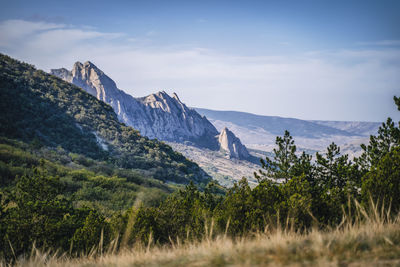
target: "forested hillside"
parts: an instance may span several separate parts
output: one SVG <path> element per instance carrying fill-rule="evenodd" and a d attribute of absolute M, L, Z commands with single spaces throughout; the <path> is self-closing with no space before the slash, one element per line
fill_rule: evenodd
<path fill-rule="evenodd" d="M 5 55 L 0 55 L 0 135 L 9 138 L 14 138 L 26 142 L 33 142 L 39 146 L 60 147 L 70 152 L 81 154 L 94 159 L 104 160 L 118 167 L 134 169 L 161 180 L 187 184 L 191 180 L 197 183 L 208 182 L 209 176 L 194 163 L 188 160 L 180 154 L 173 151 L 170 146 L 156 140 L 150 140 L 146 137 L 141 136 L 139 132 L 118 122 L 117 117 L 110 106 L 97 99 L 76 86 L 72 85 L 42 71 L 36 70 L 33 66 L 19 62 Z"/>

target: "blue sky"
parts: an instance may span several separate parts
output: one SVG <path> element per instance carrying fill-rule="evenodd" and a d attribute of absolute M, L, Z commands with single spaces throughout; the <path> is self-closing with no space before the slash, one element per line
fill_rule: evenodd
<path fill-rule="evenodd" d="M 237 110 L 266 115 L 274 115 L 306 119 L 382 121 L 388 116 L 400 119 L 392 100 L 394 94 L 400 95 L 400 1 L 180 1 L 15 1 L 3 0 L 0 12 L 0 51 L 35 65 L 47 71 L 52 68 L 64 67 L 71 68 L 74 62 L 90 60 L 115 80 L 119 88 L 135 96 L 143 96 L 159 90 L 165 90 L 170 93 L 176 92 L 187 105 L 222 110 Z"/>

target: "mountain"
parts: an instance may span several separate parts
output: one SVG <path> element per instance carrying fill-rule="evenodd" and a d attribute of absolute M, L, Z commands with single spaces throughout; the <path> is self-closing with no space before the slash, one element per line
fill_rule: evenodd
<path fill-rule="evenodd" d="M 212 149 L 218 149 L 218 143 L 215 137 L 219 133 L 216 129 L 205 117 L 200 115 L 193 109 L 188 108 L 185 104 L 180 101 L 179 97 L 174 93 L 172 97 L 162 91 L 145 97 L 135 98 L 118 89 L 114 81 L 92 63 L 88 61 L 83 64 L 79 62 L 75 63 L 71 71 L 66 70 L 65 68 L 57 69 L 53 69 L 50 73 L 78 86 L 97 98 L 112 106 L 120 121 L 140 131 L 141 134 L 150 138 L 156 138 L 160 140 L 179 142 L 188 142 L 201 147 L 206 147 Z"/>
<path fill-rule="evenodd" d="M 231 186 L 233 181 L 241 179 L 244 175 L 250 175 L 259 168 L 259 154 L 251 155 L 238 137 L 234 135 L 232 131 L 220 129 L 221 134 L 205 116 L 201 116 L 197 111 L 186 106 L 175 93 L 171 96 L 163 91 L 144 97 L 133 97 L 118 89 L 114 81 L 92 63 L 88 62 L 82 63 L 76 62 L 70 72 L 64 68 L 51 70 L 51 74 L 59 77 L 80 87 L 97 98 L 111 105 L 118 116 L 119 120 L 136 129 L 143 135 L 168 142 L 175 150 L 197 163 L 222 185 Z"/>
<path fill-rule="evenodd" d="M 175 93 L 170 97 L 166 92 L 162 91 L 142 98 L 136 98 L 143 106 L 147 118 L 145 123 L 146 125 L 146 130 L 143 134 L 158 138 L 162 140 L 171 141 L 184 142 L 186 141 L 192 143 L 201 147 L 205 147 L 211 149 L 217 149 L 218 145 L 217 141 L 215 137 L 218 133 L 217 129 L 203 116 L 199 115 L 195 110 L 188 108 L 184 103 L 183 104 Z"/>
<path fill-rule="evenodd" d="M 310 153 L 314 153 L 318 151 L 323 151 L 332 141 L 342 146 L 342 152 L 355 156 L 359 154 L 361 150 L 359 144 L 368 142 L 369 135 L 377 133 L 380 123 L 374 122 L 309 121 L 292 118 L 286 118 L 274 116 L 265 116 L 242 112 L 232 111 L 219 111 L 200 108 L 195 108 L 201 115 L 206 116 L 219 131 L 228 126 L 248 148 L 270 152 L 274 146 L 276 136 L 281 136 L 287 129 L 295 139 L 296 143 L 301 150 L 306 150 Z"/>
<path fill-rule="evenodd" d="M 326 126 L 337 129 L 342 130 L 355 135 L 367 136 L 376 134 L 378 129 L 381 124 L 382 123 L 376 122 L 372 122 L 350 121 L 327 121 L 313 120 L 311 122 Z"/>
<path fill-rule="evenodd" d="M 112 107 L 76 86 L 26 64 L 0 54 L 0 136 L 5 137 L 73 153 L 81 154 L 92 159 L 105 162 L 117 168 L 134 169 L 143 175 L 165 181 L 172 181 L 176 183 L 187 183 L 192 180 L 198 183 L 207 183 L 211 178 L 195 163 L 190 161 L 164 143 L 156 140 L 151 140 L 132 128 L 120 123 Z M 83 81 L 87 81 L 83 76 L 91 77 L 90 81 L 94 88 L 102 89 L 102 85 L 112 85 L 114 83 L 89 63 L 77 67 L 70 77 L 67 70 L 59 70 L 65 76 L 74 79 L 74 75 Z M 115 99 L 113 94 L 105 95 L 106 89 L 99 93 L 101 99 Z M 122 91 L 116 91 L 111 92 L 123 95 Z"/>

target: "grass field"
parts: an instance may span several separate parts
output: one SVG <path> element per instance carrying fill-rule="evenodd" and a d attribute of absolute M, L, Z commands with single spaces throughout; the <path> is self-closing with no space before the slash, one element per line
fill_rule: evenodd
<path fill-rule="evenodd" d="M 374 208 L 368 213 L 359 206 L 357 219 L 351 221 L 346 218 L 343 219 L 343 223 L 337 228 L 323 231 L 319 230 L 311 230 L 306 233 L 299 233 L 287 228 L 267 229 L 261 233 L 255 233 L 251 236 L 234 239 L 222 236 L 211 238 L 212 227 L 201 242 L 184 242 L 177 240 L 173 241 L 167 246 L 159 246 L 151 244 L 122 249 L 117 252 L 112 252 L 111 245 L 109 251 L 101 252 L 99 248 L 93 249 L 92 253 L 73 258 L 55 253 L 44 253 L 34 249 L 29 257 L 17 259 L 15 266 L 173 266 L 400 266 L 400 216 L 390 218 L 385 211 Z M 8 266 L 4 262 L 1 266 Z"/>

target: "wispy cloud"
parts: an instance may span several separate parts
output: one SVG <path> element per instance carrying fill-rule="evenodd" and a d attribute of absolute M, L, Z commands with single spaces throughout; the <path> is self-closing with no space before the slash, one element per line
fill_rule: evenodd
<path fill-rule="evenodd" d="M 399 92 L 400 76 L 400 49 L 376 50 L 371 49 L 343 50 L 326 52 L 320 51 L 293 56 L 277 55 L 244 56 L 226 54 L 222 52 L 197 47 L 183 48 L 157 46 L 151 43 L 151 36 L 129 36 L 119 33 L 105 33 L 92 28 L 76 27 L 60 24 L 16 20 L 0 22 L 0 48 L 3 52 L 47 70 L 60 67 L 70 68 L 74 62 L 90 60 L 116 81 L 119 87 L 135 96 L 142 96 L 158 90 L 175 91 L 187 105 L 220 109 L 239 110 L 262 114 L 276 115 L 315 119 L 382 120 L 388 115 L 396 114 L 390 99 L 394 94 Z"/>
<path fill-rule="evenodd" d="M 203 23 L 207 22 L 207 20 L 203 18 L 199 18 L 195 20 L 197 23 Z"/>
<path fill-rule="evenodd" d="M 15 45 L 22 41 L 31 37 L 31 34 L 52 30 L 65 27 L 65 25 L 61 24 L 50 23 L 44 22 L 32 22 L 21 20 L 7 20 L 0 23 L 0 45 L 3 47 L 10 47 Z"/>
<path fill-rule="evenodd" d="M 107 33 L 96 31 L 87 27 L 77 28 L 70 25 L 45 22 L 18 20 L 8 20 L 0 23 L 0 47 L 12 47 L 19 49 L 25 45 L 31 45 L 35 46 L 35 44 L 42 45 L 46 47 L 56 47 L 63 43 L 66 45 L 70 45 L 82 41 L 92 40 L 96 38 L 101 38 L 104 40 L 108 40 L 118 38 L 124 35 L 121 33 Z"/>
<path fill-rule="evenodd" d="M 379 40 L 381 41 L 369 42 L 358 42 L 357 45 L 362 46 L 400 46 L 400 40 Z"/>

